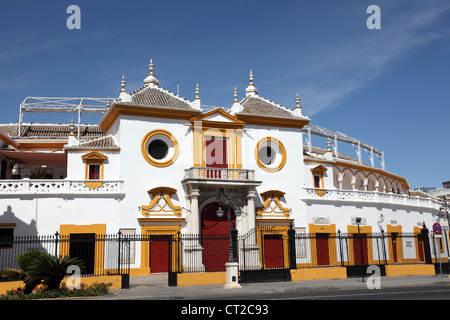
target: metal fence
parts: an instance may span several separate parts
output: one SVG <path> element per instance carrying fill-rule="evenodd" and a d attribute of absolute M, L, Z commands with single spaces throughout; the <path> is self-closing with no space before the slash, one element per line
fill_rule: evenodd
<path fill-rule="evenodd" d="M 39 250 L 55 256 L 66 256 L 77 257 L 83 262 L 84 268 L 82 275 L 129 275 L 130 269 L 130 240 L 122 235 L 121 233 L 109 235 L 87 234 L 80 234 L 60 235 L 57 233 L 53 235 L 14 236 L 5 236 L 0 238 L 0 272 L 5 268 L 20 269 L 16 256 L 27 252 L 31 250 Z"/>
<path fill-rule="evenodd" d="M 41 250 L 53 255 L 67 255 L 80 258 L 85 264 L 85 275 L 129 275 L 131 267 L 136 268 L 147 264 L 151 271 L 166 272 L 170 274 L 200 272 L 220 272 L 226 270 L 225 263 L 229 261 L 238 261 L 241 274 L 247 272 L 285 270 L 304 268 L 345 267 L 349 268 L 357 266 L 397 264 L 436 263 L 438 258 L 445 257 L 444 262 L 448 262 L 448 241 L 446 237 L 435 239 L 427 233 L 381 233 L 377 234 L 349 233 L 300 233 L 292 228 L 260 227 L 240 236 L 234 228 L 231 233 L 195 234 L 139 235 L 124 235 L 120 233 L 110 235 L 80 234 L 41 236 L 7 236 L 0 239 L 0 271 L 5 268 L 19 269 L 15 256 L 33 249 Z M 135 252 L 139 246 L 141 255 Z"/>

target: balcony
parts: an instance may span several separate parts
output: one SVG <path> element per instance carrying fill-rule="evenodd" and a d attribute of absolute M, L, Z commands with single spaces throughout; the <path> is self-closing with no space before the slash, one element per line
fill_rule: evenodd
<path fill-rule="evenodd" d="M 260 184 L 260 181 L 255 181 L 255 170 L 241 169 L 215 168 L 205 167 L 192 167 L 184 170 L 185 172 L 183 183 L 187 184 L 191 183 L 202 184 L 229 185 L 256 186 Z"/>
<path fill-rule="evenodd" d="M 385 193 L 373 191 L 348 190 L 332 189 L 321 189 L 304 187 L 303 190 L 302 200 L 307 201 L 339 202 L 358 203 L 380 203 L 394 205 L 398 205 L 422 208 L 428 208 L 438 210 L 441 205 L 439 201 L 434 200 L 430 198 L 424 198 L 399 194 L 389 193 Z"/>
<path fill-rule="evenodd" d="M 90 180 L 62 180 L 50 179 L 46 180 L 36 179 L 22 179 L 18 180 L 0 180 L 0 196 L 3 197 L 7 196 L 36 195 L 84 195 L 119 196 L 124 195 L 123 188 L 123 181 L 117 180 L 95 180 L 95 187 L 88 183 Z"/>

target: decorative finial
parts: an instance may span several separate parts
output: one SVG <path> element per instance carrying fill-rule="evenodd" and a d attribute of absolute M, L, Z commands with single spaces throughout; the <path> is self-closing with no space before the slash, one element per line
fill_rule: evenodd
<path fill-rule="evenodd" d="M 110 97 L 108 96 L 106 104 L 107 107 L 110 107 Z"/>
<path fill-rule="evenodd" d="M 300 99 L 298 93 L 297 94 L 295 102 L 296 100 L 296 108 L 301 108 L 299 104 L 300 103 Z"/>
<path fill-rule="evenodd" d="M 154 65 L 151 58 L 148 66 L 149 72 L 149 73 L 147 77 L 144 81 L 144 84 L 147 86 L 157 86 L 159 85 L 159 81 L 158 81 L 153 73 L 154 67 Z"/>
<path fill-rule="evenodd" d="M 234 92 L 233 93 L 234 99 L 233 104 L 235 102 L 239 102 L 237 98 L 238 97 L 238 93 L 236 87 L 234 87 Z"/>
<path fill-rule="evenodd" d="M 195 92 L 196 96 L 194 100 L 200 100 L 199 94 L 200 92 L 200 90 L 198 86 L 198 84 L 197 82 Z"/>
<path fill-rule="evenodd" d="M 122 90 L 119 92 L 126 92 L 125 88 L 126 84 L 126 82 L 124 78 L 124 74 L 122 77 L 121 84 Z"/>
<path fill-rule="evenodd" d="M 250 82 L 247 88 L 246 89 L 246 96 L 257 96 L 258 94 L 256 89 L 253 83 L 254 77 L 252 71 L 251 69 L 248 78 Z"/>

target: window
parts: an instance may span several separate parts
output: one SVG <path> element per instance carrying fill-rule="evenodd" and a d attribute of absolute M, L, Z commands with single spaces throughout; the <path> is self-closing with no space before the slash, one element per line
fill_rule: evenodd
<path fill-rule="evenodd" d="M 98 164 L 90 164 L 89 167 L 89 174 L 88 179 L 91 180 L 99 180 L 100 178 L 100 165 Z"/>
<path fill-rule="evenodd" d="M 256 160 L 259 167 L 266 171 L 271 172 L 276 172 L 281 170 L 284 166 L 287 158 L 286 151 L 283 145 L 279 140 L 272 137 L 265 137 L 258 142 L 256 147 L 255 154 Z"/>
<path fill-rule="evenodd" d="M 319 175 L 314 175 L 314 187 L 317 188 L 321 188 L 320 184 L 321 180 L 321 176 Z"/>
<path fill-rule="evenodd" d="M 148 152 L 153 159 L 159 160 L 163 159 L 167 156 L 169 149 L 167 143 L 160 139 L 156 139 L 152 141 L 151 141 L 148 146 Z"/>
<path fill-rule="evenodd" d="M 12 228 L 0 228 L 0 248 L 12 248 L 13 246 L 14 229 Z"/>
<path fill-rule="evenodd" d="M 154 166 L 159 167 L 165 167 L 171 165 L 176 159 L 178 155 L 178 143 L 174 136 L 169 132 L 165 130 L 160 129 L 156 129 L 149 132 L 145 135 L 141 143 L 141 151 L 144 158 L 147 162 Z"/>

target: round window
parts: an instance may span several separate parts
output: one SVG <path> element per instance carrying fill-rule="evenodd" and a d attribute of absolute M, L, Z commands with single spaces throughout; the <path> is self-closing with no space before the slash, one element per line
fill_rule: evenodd
<path fill-rule="evenodd" d="M 264 146 L 260 148 L 258 155 L 261 162 L 266 165 L 270 165 L 275 161 L 276 155 L 276 154 L 273 149 L 269 146 Z"/>
<path fill-rule="evenodd" d="M 270 172 L 274 172 L 278 171 L 282 169 L 286 161 L 286 153 L 285 149 L 283 145 L 279 140 L 272 137 L 265 137 L 258 142 L 256 147 L 255 154 L 256 159 L 257 163 L 260 167 L 266 171 Z"/>
<path fill-rule="evenodd" d="M 141 150 L 144 157 L 146 161 L 155 166 L 162 167 L 171 165 L 175 160 L 178 154 L 178 143 L 177 141 L 170 132 L 163 130 L 153 130 L 146 134 L 143 139 L 141 145 Z"/>
<path fill-rule="evenodd" d="M 167 156 L 169 149 L 167 143 L 160 139 L 156 139 L 152 141 L 151 141 L 148 146 L 148 152 L 153 159 L 159 160 L 163 159 Z"/>

